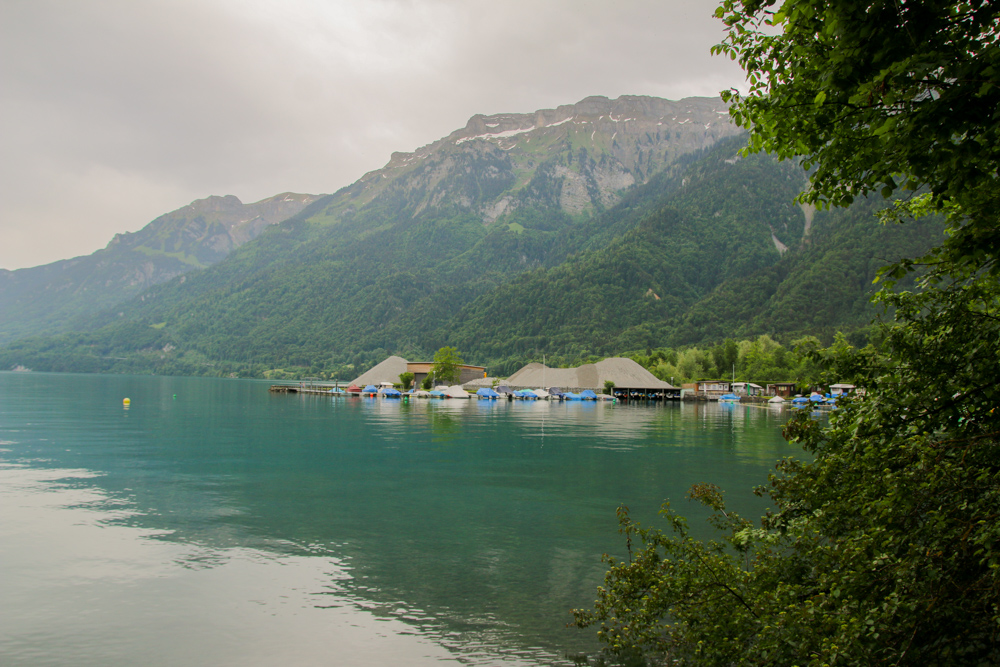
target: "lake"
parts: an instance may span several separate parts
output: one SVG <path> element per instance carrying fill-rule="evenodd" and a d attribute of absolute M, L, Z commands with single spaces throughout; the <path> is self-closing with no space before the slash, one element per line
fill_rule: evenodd
<path fill-rule="evenodd" d="M 705 403 L 637 404 L 390 400 L 270 394 L 266 382 L 199 378 L 0 373 L 0 662 L 7 667 L 25 665 L 571 665 L 573 657 L 597 650 L 593 631 L 567 628 L 570 608 L 590 606 L 604 574 L 601 553 L 622 554 L 614 510 L 625 502 L 637 519 L 652 522 L 666 497 L 705 536 L 704 512 L 683 497 L 692 484 L 711 481 L 724 489 L 731 507 L 755 518 L 768 504 L 752 494 L 779 458 L 799 452 L 780 437 L 787 414 L 759 407 Z"/>

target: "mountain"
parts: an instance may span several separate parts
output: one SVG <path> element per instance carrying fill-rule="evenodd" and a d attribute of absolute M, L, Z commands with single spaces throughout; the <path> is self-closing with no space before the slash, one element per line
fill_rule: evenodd
<path fill-rule="evenodd" d="M 837 331 L 864 331 L 876 313 L 869 301 L 878 269 L 890 261 L 921 255 L 942 239 L 943 226 L 935 220 L 885 226 L 873 214 L 886 203 L 879 199 L 861 200 L 850 208 L 828 212 L 802 208 L 791 201 L 805 184 L 801 167 L 791 162 L 780 163 L 767 156 L 738 157 L 744 137 L 722 141 L 666 184 L 650 184 L 666 194 L 643 205 L 638 220 L 626 225 L 615 210 L 602 221 L 616 228 L 619 234 L 556 266 L 529 271 L 466 304 L 460 311 L 426 335 L 425 348 L 451 344 L 504 375 L 545 354 L 557 363 L 650 348 L 719 342 L 728 337 L 750 338 L 766 333 L 787 343 L 806 334 L 830 340 Z"/>
<path fill-rule="evenodd" d="M 283 193 L 246 206 L 236 196 L 208 197 L 157 218 L 136 233 L 117 234 L 105 248 L 89 255 L 14 271 L 0 270 L 0 342 L 31 334 L 49 333 L 69 329 L 95 311 L 127 300 L 148 288 L 193 270 L 205 268 L 223 259 L 234 249 L 255 238 L 268 226 L 287 219 L 318 198 L 313 195 Z"/>
<path fill-rule="evenodd" d="M 0 368 L 22 365 L 33 369 L 252 375 L 289 373 L 349 377 L 394 353 L 407 358 L 429 357 L 440 345 L 457 345 L 468 361 L 506 372 L 543 354 L 568 360 L 650 347 L 712 341 L 736 334 L 770 333 L 779 338 L 863 327 L 874 313 L 865 298 L 877 265 L 936 243 L 942 230 L 933 224 L 880 227 L 871 214 L 874 200 L 834 214 L 800 208 L 791 200 L 806 184 L 801 167 L 764 156 L 739 157 L 745 139 L 726 119 L 724 106 L 716 100 L 694 99 L 673 102 L 640 96 L 615 99 L 596 98 L 538 113 L 476 116 L 463 129 L 410 154 L 395 154 L 386 167 L 333 194 L 319 198 L 207 269 L 198 269 L 146 290 L 134 298 L 77 320 L 77 333 L 19 340 L 0 350 Z"/>
<path fill-rule="evenodd" d="M 690 98 L 675 102 L 650 97 L 624 96 L 612 101 L 604 97 L 589 97 L 576 104 L 525 114 L 476 115 L 463 129 L 412 153 L 395 153 L 386 168 L 366 175 L 344 192 L 345 196 L 323 214 L 328 219 L 344 218 L 359 206 L 381 197 L 406 200 L 413 216 L 430 207 L 441 209 L 451 205 L 474 213 L 486 225 L 502 216 L 530 206 L 555 207 L 572 216 L 602 210 L 617 202 L 622 192 L 674 164 L 678 157 L 704 148 L 740 131 L 729 122 L 727 107 L 718 99 Z"/>

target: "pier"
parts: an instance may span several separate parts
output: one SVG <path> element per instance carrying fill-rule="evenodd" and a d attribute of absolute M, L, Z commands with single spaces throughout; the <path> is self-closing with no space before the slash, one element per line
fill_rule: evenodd
<path fill-rule="evenodd" d="M 322 382 L 317 379 L 311 378 L 302 381 L 271 385 L 269 391 L 275 393 L 293 393 L 322 395 L 328 395 L 331 389 L 336 389 L 341 388 L 342 382 Z"/>

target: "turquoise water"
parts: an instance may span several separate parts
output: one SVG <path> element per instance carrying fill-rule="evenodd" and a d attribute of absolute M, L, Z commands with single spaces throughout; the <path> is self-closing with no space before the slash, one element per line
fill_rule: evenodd
<path fill-rule="evenodd" d="M 778 458 L 796 453 L 779 435 L 786 415 L 766 409 L 714 404 L 619 405 L 584 403 L 441 401 L 396 401 L 269 394 L 266 382 L 215 379 L 0 373 L 0 663 L 6 665 L 273 665 L 572 664 L 572 657 L 595 650 L 591 632 L 567 628 L 569 608 L 590 606 L 603 575 L 601 553 L 621 553 L 614 508 L 625 502 L 639 519 L 652 520 L 667 497 L 699 528 L 704 514 L 682 497 L 693 483 L 712 482 L 726 490 L 731 507 L 756 516 L 767 504 L 752 494 Z"/>

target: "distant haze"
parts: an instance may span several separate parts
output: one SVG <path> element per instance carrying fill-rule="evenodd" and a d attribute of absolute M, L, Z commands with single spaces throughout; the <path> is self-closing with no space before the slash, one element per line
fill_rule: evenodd
<path fill-rule="evenodd" d="M 475 113 L 526 112 L 576 102 L 590 95 L 716 96 L 721 89 L 743 85 L 743 76 L 736 64 L 708 52 L 723 36 L 721 23 L 712 17 L 716 0 L 589 1 L 585 0 L 208 0 L 51 2 L 46 0 L 7 0 L 0 5 L 0 253 L 0 269 L 33 266 L 91 252 L 107 244 L 115 233 L 137 230 L 157 216 L 208 195 L 236 194 L 245 204 L 285 191 L 316 193 L 333 192 L 386 163 L 393 151 L 411 151 L 459 128 Z"/>

